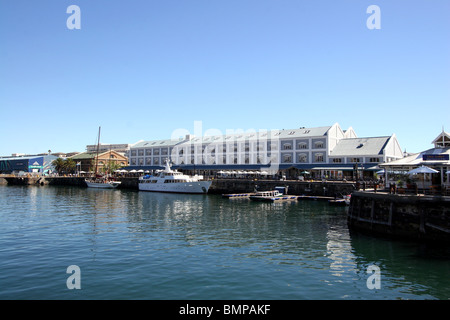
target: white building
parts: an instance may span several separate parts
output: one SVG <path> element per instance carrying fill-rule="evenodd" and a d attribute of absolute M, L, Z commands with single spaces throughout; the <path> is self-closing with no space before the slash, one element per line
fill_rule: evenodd
<path fill-rule="evenodd" d="M 238 133 L 212 136 L 193 137 L 188 135 L 184 139 L 175 140 L 142 141 L 130 147 L 128 155 L 130 165 L 129 169 L 138 169 L 149 170 L 160 169 L 166 159 L 170 159 L 176 168 L 188 170 L 269 170 L 276 172 L 282 170 L 290 176 L 295 178 L 302 172 L 308 171 L 316 177 L 342 178 L 352 176 L 356 163 L 360 169 L 369 170 L 379 170 L 378 164 L 402 158 L 403 154 L 395 135 L 380 137 L 357 138 L 353 128 L 343 131 L 338 123 L 329 126 L 309 128 Z"/>
<path fill-rule="evenodd" d="M 434 174 L 427 173 L 415 178 L 421 180 L 419 185 L 429 189 L 433 185 L 439 185 L 442 187 L 450 187 L 450 134 L 444 131 L 442 131 L 432 142 L 434 147 L 419 153 L 412 154 L 398 160 L 380 164 L 385 170 L 386 181 L 389 183 L 397 182 L 401 176 L 406 174 L 409 171 L 422 166 L 429 167 L 438 171 L 438 173 Z"/>

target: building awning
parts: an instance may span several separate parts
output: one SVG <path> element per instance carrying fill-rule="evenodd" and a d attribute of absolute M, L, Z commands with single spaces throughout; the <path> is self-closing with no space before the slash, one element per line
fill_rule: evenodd
<path fill-rule="evenodd" d="M 325 164 L 322 166 L 315 164 L 284 164 L 269 166 L 271 165 L 253 164 L 225 164 L 195 165 L 191 164 L 177 165 L 173 164 L 171 167 L 174 169 L 195 170 L 274 170 L 272 169 L 279 170 L 295 169 L 304 170 L 329 170 L 350 171 L 354 170 L 353 164 L 345 165 L 338 165 L 334 166 L 329 164 Z M 129 166 L 121 168 L 127 170 L 156 170 L 163 169 L 163 166 Z M 358 164 L 358 170 L 364 169 L 362 170 L 376 171 L 381 169 L 373 164 L 363 164 L 365 165 Z"/>
<path fill-rule="evenodd" d="M 353 167 L 314 167 L 310 169 L 313 170 L 330 170 L 347 171 L 352 171 L 354 170 Z"/>

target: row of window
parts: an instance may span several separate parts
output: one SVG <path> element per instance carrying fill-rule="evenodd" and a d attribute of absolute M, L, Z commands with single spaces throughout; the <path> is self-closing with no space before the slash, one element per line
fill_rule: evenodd
<path fill-rule="evenodd" d="M 207 158 L 203 157 L 196 162 L 194 157 L 185 161 L 185 159 L 179 159 L 174 161 L 178 164 L 199 164 L 201 161 L 201 164 L 216 164 L 216 158 L 214 157 Z M 141 158 L 139 159 L 131 159 L 130 164 L 133 165 L 159 165 L 165 162 L 159 158 Z M 256 164 L 262 164 L 269 163 L 269 161 L 276 161 L 278 157 L 266 157 L 266 158 L 257 156 L 256 159 Z M 223 164 L 238 164 L 238 158 L 233 156 L 233 158 L 224 156 L 221 159 Z M 322 153 L 314 153 L 313 156 L 313 162 L 318 163 L 325 162 L 325 155 Z M 296 163 L 308 163 L 308 155 L 303 153 L 297 155 Z M 292 154 L 286 154 L 282 156 L 282 163 L 293 163 L 293 159 L 294 159 Z M 364 159 L 362 158 L 355 157 L 353 158 L 348 158 L 346 163 L 362 163 Z M 344 163 L 344 158 L 333 158 L 329 160 L 333 163 Z M 371 157 L 368 162 L 373 163 L 379 163 L 382 159 L 375 157 Z M 251 164 L 250 157 L 246 157 L 243 159 L 243 163 L 247 164 Z"/>
<path fill-rule="evenodd" d="M 139 149 L 131 150 L 130 153 L 131 157 L 138 156 L 163 155 L 167 155 L 172 152 L 172 148 L 157 148 L 153 149 Z M 261 151 L 265 150 L 269 151 L 278 149 L 278 144 L 267 144 L 267 147 L 265 148 L 266 144 L 260 143 L 256 145 L 256 151 Z M 294 144 L 293 142 L 282 142 L 281 150 L 293 150 Z M 322 141 L 317 141 L 313 143 L 313 149 L 321 149 L 325 148 L 325 143 Z M 297 149 L 309 149 L 309 142 L 300 142 L 296 144 Z M 238 152 L 238 145 L 237 144 L 228 146 L 228 151 L 231 152 L 231 151 Z M 244 144 L 242 149 L 247 152 L 251 151 L 250 150 L 250 144 Z M 198 145 L 197 150 L 199 152 L 205 152 L 207 146 L 199 147 Z M 217 149 L 223 152 L 227 152 L 227 146 L 223 146 L 222 148 L 218 147 Z M 216 152 L 216 148 L 211 146 L 209 152 L 214 153 Z M 178 152 L 179 155 L 183 155 L 186 149 L 180 149 Z M 191 147 L 191 154 L 195 153 L 195 147 Z"/>
<path fill-rule="evenodd" d="M 377 163 L 381 162 L 381 158 L 377 157 L 371 157 L 370 156 L 369 161 L 364 161 L 364 158 L 356 157 L 352 157 L 354 158 L 347 158 L 347 162 L 350 163 L 359 163 L 366 162 L 373 163 Z M 343 158 L 333 158 L 332 161 L 334 163 L 344 163 Z"/>

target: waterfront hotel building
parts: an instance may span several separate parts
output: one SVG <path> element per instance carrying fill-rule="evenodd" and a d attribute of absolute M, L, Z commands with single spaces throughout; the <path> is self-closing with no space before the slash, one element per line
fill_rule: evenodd
<path fill-rule="evenodd" d="M 360 174 L 364 171 L 366 175 L 373 175 L 373 171 L 379 170 L 378 164 L 403 158 L 403 153 L 394 133 L 390 136 L 358 138 L 352 128 L 344 130 L 336 123 L 330 126 L 284 130 L 276 130 L 215 135 L 207 135 L 199 137 L 188 135 L 180 139 L 141 141 L 131 146 L 128 152 L 129 163 L 128 170 L 154 170 L 163 168 L 166 159 L 170 160 L 174 168 L 186 171 L 196 171 L 207 175 L 221 173 L 235 174 L 239 172 L 261 172 L 273 175 L 277 174 L 297 179 L 300 175 L 318 178 L 328 178 L 332 179 L 353 178 L 357 168 Z"/>

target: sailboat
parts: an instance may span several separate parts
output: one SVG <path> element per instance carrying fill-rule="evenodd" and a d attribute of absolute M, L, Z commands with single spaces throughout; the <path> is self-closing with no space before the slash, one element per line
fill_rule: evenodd
<path fill-rule="evenodd" d="M 106 176 L 102 176 L 98 174 L 98 157 L 99 153 L 100 137 L 101 127 L 99 127 L 98 141 L 97 144 L 96 157 L 95 170 L 94 177 L 88 178 L 90 179 L 85 179 L 85 181 L 88 187 L 92 188 L 113 189 L 118 187 L 121 183 L 120 181 L 111 180 Z"/>

